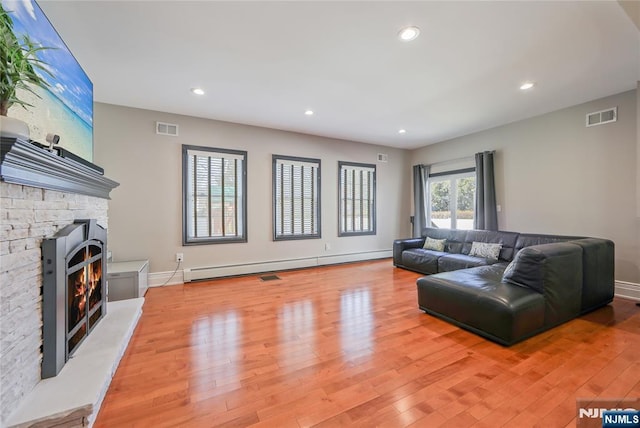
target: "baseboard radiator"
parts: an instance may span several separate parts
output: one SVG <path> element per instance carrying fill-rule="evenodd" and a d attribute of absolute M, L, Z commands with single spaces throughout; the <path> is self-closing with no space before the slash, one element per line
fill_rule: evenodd
<path fill-rule="evenodd" d="M 380 259 L 392 257 L 392 250 L 382 250 L 335 255 L 271 261 L 243 264 L 190 268 L 183 269 L 184 283 L 194 281 L 221 277 L 242 275 L 286 270 L 353 262 Z"/>
<path fill-rule="evenodd" d="M 634 300 L 640 301 L 640 284 L 622 281 L 615 281 L 615 294 L 617 297 L 621 297 Z"/>

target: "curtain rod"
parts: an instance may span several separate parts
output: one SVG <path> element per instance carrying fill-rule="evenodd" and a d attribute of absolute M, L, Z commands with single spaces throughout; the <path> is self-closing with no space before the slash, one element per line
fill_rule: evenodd
<path fill-rule="evenodd" d="M 438 162 L 431 164 L 421 164 L 424 166 L 429 166 L 442 165 L 444 164 L 457 162 L 465 160 L 475 160 L 475 153 L 474 155 L 457 158 L 447 160 Z M 488 152 L 494 154 L 495 150 L 489 150 L 481 152 L 484 153 Z"/>

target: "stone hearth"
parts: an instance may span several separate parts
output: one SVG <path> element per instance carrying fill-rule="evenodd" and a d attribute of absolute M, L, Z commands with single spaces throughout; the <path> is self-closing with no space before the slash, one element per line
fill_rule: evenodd
<path fill-rule="evenodd" d="M 70 359 L 57 376 L 40 381 L 31 392 L 26 395 L 17 408 L 10 416 L 7 425 L 16 428 L 55 426 L 74 427 L 90 427 L 94 422 L 103 399 L 120 360 L 125 351 L 142 311 L 143 298 L 137 298 L 108 303 L 107 314 L 94 330 L 80 346 L 74 356 Z"/>

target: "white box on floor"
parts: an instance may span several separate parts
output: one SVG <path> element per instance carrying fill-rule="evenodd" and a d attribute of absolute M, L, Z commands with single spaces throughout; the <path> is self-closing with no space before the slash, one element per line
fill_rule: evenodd
<path fill-rule="evenodd" d="M 108 301 L 115 301 L 134 298 L 143 297 L 148 289 L 148 260 L 141 260 L 137 261 L 115 262 L 107 264 L 108 297 Z"/>

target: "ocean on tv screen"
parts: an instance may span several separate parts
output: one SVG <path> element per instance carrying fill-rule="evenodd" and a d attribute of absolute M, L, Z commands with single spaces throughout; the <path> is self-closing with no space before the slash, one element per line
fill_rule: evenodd
<path fill-rule="evenodd" d="M 39 71 L 37 72 L 48 84 L 48 90 L 33 88 L 38 96 L 26 91 L 18 91 L 18 98 L 34 106 L 25 109 L 17 105 L 12 106 L 8 115 L 26 122 L 29 126 L 31 139 L 44 144 L 47 133 L 60 135 L 60 146 L 89 161 L 93 161 L 93 84 L 35 1 L 31 0 L 1 0 L 4 9 L 8 11 L 13 22 L 14 33 L 20 40 L 25 34 L 38 45 L 49 48 L 39 51 L 38 58 L 45 63 L 52 75 Z"/>

